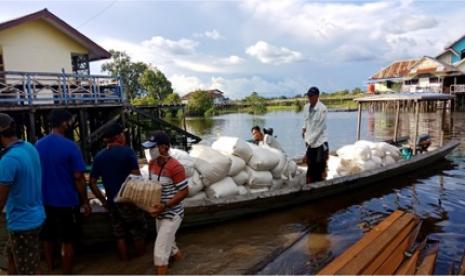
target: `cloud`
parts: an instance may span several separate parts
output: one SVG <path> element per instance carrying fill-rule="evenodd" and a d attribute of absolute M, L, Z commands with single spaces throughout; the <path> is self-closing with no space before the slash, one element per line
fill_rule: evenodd
<path fill-rule="evenodd" d="M 425 54 L 418 50 L 426 50 L 425 44 L 429 49 L 428 53 L 432 51 L 439 51 L 446 40 L 440 35 L 444 32 L 444 28 L 439 28 L 440 24 L 437 14 L 427 14 L 424 9 L 418 8 L 419 4 L 413 1 L 396 0 L 392 1 L 366 2 L 310 2 L 302 0 L 290 0 L 286 1 L 276 0 L 266 1 L 250 0 L 241 2 L 241 10 L 262 26 L 270 27 L 275 35 L 290 37 L 298 40 L 312 50 L 306 57 L 313 59 L 318 58 L 322 61 L 366 61 L 372 59 L 381 59 L 385 60 L 395 57 L 402 57 L 406 55 L 405 48 L 400 46 L 407 42 L 403 38 L 408 38 L 417 45 L 423 45 L 419 48 L 410 50 L 406 52 L 415 56 Z M 333 58 L 332 53 L 338 54 Z"/>
<path fill-rule="evenodd" d="M 245 60 L 244 59 L 240 57 L 235 55 L 232 55 L 226 58 L 222 58 L 218 59 L 215 63 L 225 65 L 236 65 L 243 64 Z"/>
<path fill-rule="evenodd" d="M 196 33 L 195 32 L 194 37 L 199 38 L 207 38 L 213 40 L 224 40 L 225 38 L 220 32 L 214 29 L 210 31 L 206 31 L 202 33 Z"/>
<path fill-rule="evenodd" d="M 304 81 L 291 78 L 285 78 L 284 80 L 272 81 L 261 78 L 263 77 L 256 76 L 237 78 L 228 78 L 220 76 L 214 76 L 204 81 L 195 76 L 189 76 L 181 74 L 175 74 L 169 77 L 175 91 L 183 95 L 198 89 L 219 89 L 224 92 L 226 96 L 235 99 L 242 98 L 254 91 L 265 97 L 275 97 L 285 95 L 291 95 L 302 94 L 307 86 Z"/>
<path fill-rule="evenodd" d="M 152 51 L 165 52 L 176 55 L 190 55 L 195 53 L 196 48 L 199 44 L 199 42 L 188 39 L 183 38 L 179 40 L 172 40 L 159 36 L 155 36 L 150 39 L 142 42 L 142 46 Z"/>
<path fill-rule="evenodd" d="M 258 41 L 255 45 L 250 46 L 246 49 L 246 53 L 251 56 L 257 58 L 261 62 L 265 64 L 278 64 L 298 62 L 303 60 L 301 52 L 293 51 L 284 47 L 279 47 L 271 45 L 266 42 L 262 41 Z"/>

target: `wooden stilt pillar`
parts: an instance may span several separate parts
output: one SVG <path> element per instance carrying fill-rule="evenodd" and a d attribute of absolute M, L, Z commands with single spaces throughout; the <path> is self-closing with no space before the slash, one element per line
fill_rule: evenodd
<path fill-rule="evenodd" d="M 396 142 L 397 142 L 399 128 L 400 114 L 400 101 L 397 101 L 396 112 L 396 116 L 394 132 L 393 141 Z"/>
<path fill-rule="evenodd" d="M 36 130 L 35 115 L 36 114 L 35 110 L 31 110 L 29 113 L 29 117 L 28 136 L 28 141 L 31 143 L 35 143 L 37 140 Z"/>
<path fill-rule="evenodd" d="M 85 109 L 81 109 L 79 112 L 79 127 L 80 143 L 82 152 L 86 162 L 90 163 L 92 158 L 90 150 L 90 144 L 88 128 L 87 123 L 87 113 Z"/>
<path fill-rule="evenodd" d="M 414 130 L 413 147 L 413 154 L 416 155 L 417 149 L 416 145 L 417 145 L 418 134 L 419 128 L 419 103 L 417 102 L 415 102 L 415 126 Z"/>
<path fill-rule="evenodd" d="M 357 124 L 356 141 L 358 141 L 360 140 L 361 128 L 361 127 L 362 105 L 361 103 L 358 103 L 358 111 Z"/>

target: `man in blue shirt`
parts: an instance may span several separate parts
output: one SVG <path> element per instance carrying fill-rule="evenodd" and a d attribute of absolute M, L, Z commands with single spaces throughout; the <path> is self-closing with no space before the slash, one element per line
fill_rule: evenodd
<path fill-rule="evenodd" d="M 103 138 L 107 146 L 96 155 L 92 168 L 90 186 L 93 193 L 102 203 L 105 208 L 109 211 L 113 229 L 113 233 L 117 241 L 118 254 L 122 260 L 128 260 L 128 254 L 127 245 L 125 239 L 127 235 L 126 230 L 130 235 L 133 238 L 137 253 L 140 257 L 145 254 L 145 244 L 144 240 L 146 232 L 146 225 L 144 216 L 144 212 L 131 203 L 115 203 L 113 199 L 119 191 L 129 174 L 140 175 L 140 172 L 136 156 L 134 151 L 126 145 L 126 139 L 124 129 L 118 124 L 115 123 L 110 125 L 105 129 Z M 106 198 L 97 186 L 97 181 L 101 176 L 106 194 Z"/>
<path fill-rule="evenodd" d="M 0 153 L 0 210 L 3 210 L 6 202 L 6 218 L 8 234 L 7 250 L 8 258 L 8 274 L 39 274 L 40 256 L 39 236 L 41 227 L 45 219 L 45 214 L 42 202 L 41 175 L 41 171 L 39 155 L 32 144 L 19 140 L 16 135 L 16 125 L 13 119 L 7 114 L 0 113 L 0 141 L 4 148 Z"/>
<path fill-rule="evenodd" d="M 64 110 L 53 110 L 50 117 L 52 129 L 52 133 L 44 137 L 37 142 L 36 147 L 39 153 L 42 166 L 42 183 L 44 204 L 47 217 L 41 235 L 44 242 L 45 257 L 49 270 L 53 269 L 53 260 L 54 242 L 61 242 L 62 272 L 71 275 L 74 255 L 74 244 L 78 238 L 80 227 L 79 218 L 80 206 L 82 206 L 87 216 L 91 210 L 87 197 L 86 186 L 83 173 L 85 170 L 85 164 L 81 153 L 77 145 L 72 141 L 66 138 L 65 134 L 72 130 L 72 115 L 68 112 Z"/>

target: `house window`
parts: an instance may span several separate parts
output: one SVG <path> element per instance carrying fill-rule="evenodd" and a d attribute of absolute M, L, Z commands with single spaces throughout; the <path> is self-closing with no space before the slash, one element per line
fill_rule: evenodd
<path fill-rule="evenodd" d="M 387 81 L 386 84 L 387 89 L 388 88 L 392 88 L 393 84 L 393 82 L 391 81 Z"/>
<path fill-rule="evenodd" d="M 431 77 L 430 79 L 429 77 L 429 82 L 432 83 L 439 83 L 439 78 L 435 77 Z"/>
<path fill-rule="evenodd" d="M 1 52 L 0 53 L 0 82 L 4 82 L 5 81 L 5 77 L 3 73 L 4 71 L 4 67 L 3 56 Z"/>
<path fill-rule="evenodd" d="M 465 58 L 465 49 L 461 51 L 460 60 L 461 58 L 461 60 Z"/>
<path fill-rule="evenodd" d="M 87 54 L 73 54 L 71 55 L 72 63 L 72 67 L 73 73 L 75 73 L 79 75 L 88 75 L 90 74 L 89 63 L 89 58 Z"/>
<path fill-rule="evenodd" d="M 407 85 L 417 85 L 418 83 L 418 79 L 412 79 L 410 80 L 406 80 L 405 83 Z"/>

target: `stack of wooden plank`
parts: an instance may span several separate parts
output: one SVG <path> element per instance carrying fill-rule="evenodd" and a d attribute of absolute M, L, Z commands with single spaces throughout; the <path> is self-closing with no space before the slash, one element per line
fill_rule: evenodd
<path fill-rule="evenodd" d="M 356 275 L 378 274 L 389 275 L 399 274 L 398 275 L 415 274 L 432 275 L 437 254 L 437 246 L 429 247 L 433 250 L 424 250 L 426 247 L 426 241 L 419 244 L 415 243 L 421 226 L 421 222 L 419 218 L 411 214 L 397 210 L 390 215 L 366 234 L 356 243 L 349 248 L 320 271 L 318 275 L 333 275 L 337 274 Z"/>

